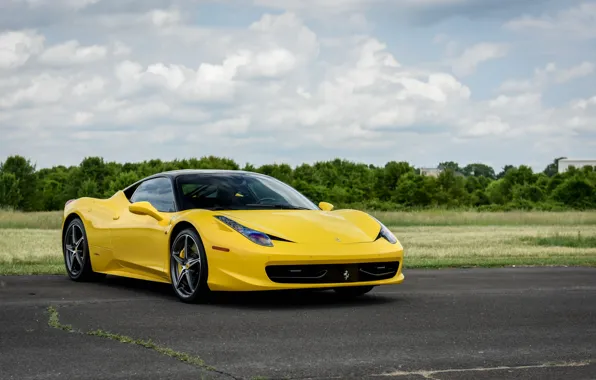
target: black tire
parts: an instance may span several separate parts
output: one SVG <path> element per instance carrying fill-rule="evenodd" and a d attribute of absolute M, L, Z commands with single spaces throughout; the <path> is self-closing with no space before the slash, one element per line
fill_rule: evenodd
<path fill-rule="evenodd" d="M 208 302 L 211 298 L 212 293 L 208 287 L 207 281 L 208 277 L 208 267 L 207 258 L 202 240 L 196 231 L 192 227 L 179 232 L 172 240 L 170 248 L 169 261 L 171 281 L 172 287 L 177 297 L 184 303 L 203 303 Z M 191 237 L 198 249 L 196 253 L 200 259 L 198 270 L 195 265 L 192 273 L 199 276 L 198 284 L 195 289 L 191 291 L 185 287 L 179 288 L 176 283 L 176 269 L 178 265 L 173 255 L 176 247 L 185 236 Z M 183 280 L 188 284 L 185 275 Z"/>
<path fill-rule="evenodd" d="M 334 288 L 334 291 L 340 296 L 346 298 L 353 298 L 361 296 L 371 291 L 375 286 L 353 286 L 349 287 L 342 287 Z"/>
<path fill-rule="evenodd" d="M 102 280 L 106 274 L 97 273 L 92 270 L 88 241 L 85 228 L 83 222 L 78 218 L 73 218 L 65 227 L 63 234 L 63 242 L 62 246 L 66 272 L 71 280 L 79 282 L 88 282 Z M 71 236 L 73 229 L 75 232 L 76 239 L 82 239 L 76 250 L 76 256 L 73 256 L 73 252 L 66 247 L 73 248 Z"/>

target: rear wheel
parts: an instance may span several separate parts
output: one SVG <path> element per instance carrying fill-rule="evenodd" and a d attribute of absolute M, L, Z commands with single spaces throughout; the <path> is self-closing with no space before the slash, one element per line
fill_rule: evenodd
<path fill-rule="evenodd" d="M 200 238 L 196 231 L 192 229 L 185 229 L 176 236 L 173 241 L 170 250 L 170 272 L 173 289 L 180 300 L 187 303 L 195 303 L 207 301 L 210 294 L 207 284 L 208 266 L 204 247 Z"/>
<path fill-rule="evenodd" d="M 84 225 L 78 217 L 69 222 L 65 230 L 63 240 L 63 252 L 67 274 L 72 280 L 80 282 L 89 281 L 96 281 L 106 276 L 93 271 L 90 258 L 88 241 Z"/>
<path fill-rule="evenodd" d="M 334 289 L 335 292 L 342 297 L 352 298 L 361 296 L 371 291 L 374 287 L 375 286 L 356 286 L 352 287 L 339 287 Z"/>

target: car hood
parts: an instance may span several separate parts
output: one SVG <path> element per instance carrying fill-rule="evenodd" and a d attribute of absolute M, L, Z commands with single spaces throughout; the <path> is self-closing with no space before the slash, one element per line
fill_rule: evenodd
<path fill-rule="evenodd" d="M 370 242 L 375 240 L 378 236 L 380 229 L 379 223 L 369 215 L 363 212 L 355 210 L 320 211 L 316 210 L 235 210 L 218 212 L 217 214 L 226 216 L 247 227 L 266 233 L 270 235 L 297 243 L 340 243 L 344 244 Z"/>

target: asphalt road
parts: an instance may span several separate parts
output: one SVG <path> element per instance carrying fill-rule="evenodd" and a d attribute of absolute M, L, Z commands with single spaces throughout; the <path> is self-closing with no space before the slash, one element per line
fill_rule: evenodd
<path fill-rule="evenodd" d="M 406 281 L 401 285 L 377 288 L 369 295 L 349 302 L 338 300 L 332 292 L 221 295 L 210 305 L 189 305 L 178 302 L 168 286 L 114 278 L 95 284 L 78 284 L 60 276 L 0 277 L 0 379 L 254 379 L 258 378 L 277 379 L 425 379 L 596 379 L 596 268 L 510 268 L 506 269 L 406 270 Z M 53 327 L 49 325 L 49 305 L 55 308 Z M 101 336 L 87 334 L 93 330 L 101 330 Z M 159 345 L 157 349 L 147 339 Z"/>

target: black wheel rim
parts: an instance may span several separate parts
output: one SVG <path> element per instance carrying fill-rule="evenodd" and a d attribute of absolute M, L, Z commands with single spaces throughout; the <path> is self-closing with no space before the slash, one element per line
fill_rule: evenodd
<path fill-rule="evenodd" d="M 71 275 L 76 277 L 83 271 L 86 245 L 84 234 L 82 228 L 76 224 L 72 224 L 67 230 L 65 236 L 65 257 L 67 269 Z"/>
<path fill-rule="evenodd" d="M 171 260 L 171 271 L 172 283 L 177 293 L 185 298 L 192 296 L 198 289 L 201 279 L 201 254 L 199 246 L 194 237 L 186 232 L 178 236 L 172 245 Z"/>

